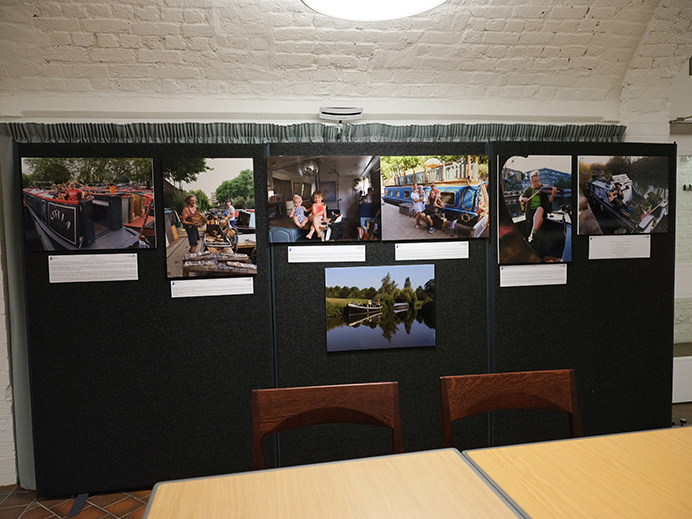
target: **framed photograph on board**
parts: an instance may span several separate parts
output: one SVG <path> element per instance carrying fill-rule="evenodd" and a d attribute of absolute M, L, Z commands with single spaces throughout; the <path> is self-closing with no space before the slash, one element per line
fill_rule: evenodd
<path fill-rule="evenodd" d="M 501 159 L 499 208 L 498 221 L 498 252 L 499 263 L 504 265 L 517 264 L 568 262 L 572 260 L 572 156 L 530 155 L 528 156 L 517 156 Z"/>
<path fill-rule="evenodd" d="M 392 265 L 386 266 L 325 268 L 327 331 L 327 352 L 355 350 L 435 346 L 435 265 Z"/>
<path fill-rule="evenodd" d="M 331 243 L 365 240 L 380 240 L 380 211 L 379 182 L 380 157 L 375 156 L 272 156 L 267 159 L 268 174 L 272 179 L 272 189 L 268 191 L 269 239 L 270 243 L 317 242 Z"/>
<path fill-rule="evenodd" d="M 251 276 L 256 274 L 255 252 L 256 242 L 253 160 L 249 158 L 185 158 L 163 160 L 164 178 L 176 180 L 175 185 L 167 181 L 164 186 L 164 208 L 166 216 L 166 232 L 168 240 L 166 252 L 168 278 L 209 278 Z"/>
<path fill-rule="evenodd" d="M 665 233 L 668 229 L 669 188 L 668 184 L 669 168 L 669 158 L 665 156 L 579 156 L 579 235 L 601 235 Z"/>
<path fill-rule="evenodd" d="M 156 227 L 152 178 L 153 167 L 151 158 L 61 157 L 41 157 L 37 158 L 23 158 L 21 163 L 24 207 L 24 232 L 27 251 L 82 251 L 140 249 L 156 247 Z"/>
<path fill-rule="evenodd" d="M 444 238 L 452 239 L 484 238 L 489 235 L 489 199 L 487 190 L 488 178 L 488 157 L 484 155 L 467 155 L 463 156 L 381 156 L 382 190 L 382 234 L 384 240 L 393 241 L 419 240 Z"/>

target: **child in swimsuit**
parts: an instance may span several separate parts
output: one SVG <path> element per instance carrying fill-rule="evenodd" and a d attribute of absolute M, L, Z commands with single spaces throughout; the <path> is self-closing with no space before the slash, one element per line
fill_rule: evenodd
<path fill-rule="evenodd" d="M 318 237 L 322 239 L 323 235 L 321 228 L 323 220 L 326 219 L 326 207 L 322 202 L 324 198 L 323 194 L 319 190 L 313 194 L 314 202 L 311 207 L 312 227 L 306 238 L 311 239 L 313 234 L 316 232 Z"/>
<path fill-rule="evenodd" d="M 303 201 L 301 196 L 296 193 L 293 197 L 293 202 L 294 206 L 291 210 L 289 214 L 289 218 L 292 218 L 296 226 L 301 229 L 305 229 L 309 226 L 310 222 L 310 218 L 305 213 L 305 207 L 302 206 Z"/>

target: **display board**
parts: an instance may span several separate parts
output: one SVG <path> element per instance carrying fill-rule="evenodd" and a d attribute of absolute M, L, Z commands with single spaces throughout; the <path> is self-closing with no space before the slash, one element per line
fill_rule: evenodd
<path fill-rule="evenodd" d="M 32 412 L 37 495 L 47 497 L 150 487 L 157 481 L 242 471 L 251 469 L 251 389 L 382 381 L 399 382 L 404 445 L 407 452 L 441 447 L 439 376 L 572 367 L 576 372 L 584 434 L 590 435 L 667 426 L 670 422 L 675 198 L 675 148 L 667 144 L 513 143 L 307 143 L 255 145 L 111 145 L 19 144 L 16 168 L 19 175 L 27 159 L 81 159 L 36 161 L 28 176 L 44 168 L 66 187 L 37 186 L 40 176 L 24 179 L 33 206 L 23 211 L 24 243 Z M 272 467 L 391 453 L 391 439 L 387 430 L 339 424 L 285 432 L 265 442 L 265 463 Z M 566 436 L 561 418 L 538 412 L 508 412 L 470 418 L 455 423 L 455 443 L 462 449 Z M 63 224 L 69 211 L 76 215 L 75 249 L 58 251 L 34 219 L 52 216 L 47 203 L 66 208 L 54 214 Z M 137 220 L 135 239 L 125 247 L 89 248 L 99 235 Z M 119 166 L 151 164 L 151 185 L 134 186 L 136 170 L 116 169 L 116 162 L 101 163 L 88 183 L 83 175 L 91 159 L 118 159 Z M 193 193 L 206 221 L 197 230 L 177 224 L 182 215 L 181 196 Z M 532 172 L 535 181 L 552 187 L 531 207 Z M 74 187 L 84 194 L 74 201 L 69 178 L 55 176 L 66 170 L 78 177 Z M 416 211 L 417 191 L 431 207 L 438 198 L 443 208 Z M 197 186 L 189 174 L 214 179 L 212 188 Z M 579 201 L 580 178 L 591 194 L 584 204 Z M 599 199 L 618 204 L 616 213 L 600 206 Z M 100 192 L 112 172 L 114 191 Z M 599 217 L 611 218 L 598 235 Z M 652 166 L 658 173 L 652 177 L 641 173 Z M 215 210 L 203 210 L 205 197 Z M 154 233 L 142 240 L 147 225 Z"/>
<path fill-rule="evenodd" d="M 603 174 L 593 175 L 590 181 L 614 183 L 621 170 L 609 171 L 617 166 L 611 157 L 657 157 L 664 161 L 666 192 L 661 191 L 661 201 L 675 199 L 675 145 L 573 143 L 494 143 L 491 154 L 498 159 L 498 175 L 511 157 L 566 156 L 572 160 L 571 196 L 564 196 L 563 213 L 571 214 L 569 233 L 572 240 L 571 262 L 567 263 L 566 285 L 542 285 L 540 270 L 535 271 L 535 286 L 501 286 L 501 268 L 497 248 L 493 253 L 491 369 L 498 372 L 528 370 L 571 368 L 576 372 L 582 423 L 585 436 L 670 426 L 672 381 L 673 320 L 675 212 L 674 204 L 668 204 L 666 218 L 660 224 L 659 231 L 644 237 L 622 229 L 616 234 L 595 230 L 593 235 L 576 235 L 577 219 L 584 229 L 585 215 L 594 218 L 590 206 L 605 203 L 597 199 L 587 200 L 588 190 L 579 188 L 579 177 L 585 189 L 591 172 L 578 163 L 580 157 L 601 156 Z M 493 443 L 497 445 L 559 437 L 567 434 L 566 420 L 556 412 L 494 412 Z M 634 237 L 650 240 L 650 257 L 629 258 L 624 248 L 620 259 L 590 259 L 593 237 L 614 239 L 614 247 L 623 247 Z M 654 188 L 652 181 L 640 187 L 644 194 Z M 501 202 L 502 186 L 498 184 L 498 206 Z M 559 266 L 545 263 L 528 267 Z M 496 233 L 492 242 L 497 243 L 501 240 Z M 533 168 L 529 167 L 523 174 L 530 174 Z M 645 219 L 640 212 L 637 223 Z M 610 218 L 604 209 L 603 219 Z"/>
<path fill-rule="evenodd" d="M 279 387 L 382 381 L 399 382 L 404 446 L 406 451 L 438 448 L 441 444 L 441 426 L 439 392 L 439 376 L 487 371 L 486 269 L 488 239 L 467 240 L 469 247 L 467 259 L 397 260 L 397 242 L 365 241 L 364 261 L 345 262 L 339 254 L 320 262 L 291 262 L 295 249 L 316 250 L 323 243 L 276 243 L 272 246 L 276 310 L 276 350 L 278 382 Z M 434 266 L 435 292 L 435 346 L 396 348 L 396 335 L 407 333 L 400 328 L 391 340 L 391 348 L 341 351 L 328 351 L 327 320 L 325 313 L 325 270 L 348 267 L 353 269 L 353 282 L 347 285 L 358 285 L 361 275 L 357 267 L 391 265 Z M 281 466 L 391 453 L 391 436 L 385 429 L 340 425 L 315 427 L 280 433 L 280 462 Z M 304 156 L 308 157 L 369 155 L 380 156 L 454 156 L 481 155 L 486 152 L 484 144 L 433 145 L 429 144 L 289 145 L 270 146 L 270 156 Z M 467 423 L 464 431 L 466 446 L 479 446 L 487 443 L 487 421 L 483 418 Z M 439 255 L 430 246 L 450 243 L 448 236 L 415 243 L 421 254 Z M 384 317 L 380 322 L 369 324 L 381 335 L 393 334 Z M 404 219 L 411 230 L 427 237 L 427 229 L 415 229 L 415 217 L 406 215 Z M 339 243 L 329 242 L 328 247 L 340 247 Z M 444 234 L 438 228 L 431 237 Z"/>
<path fill-rule="evenodd" d="M 97 268 L 112 251 L 65 250 L 25 251 L 33 429 L 37 495 L 44 497 L 149 487 L 161 480 L 247 470 L 251 468 L 251 389 L 271 385 L 271 312 L 266 234 L 257 234 L 256 274 L 252 279 L 252 294 L 172 298 L 172 283 L 167 274 L 167 238 L 164 224 L 156 227 L 156 247 L 119 250 L 120 256 L 135 255 L 136 280 L 80 282 L 81 274 L 75 272 L 73 282 L 51 283 L 50 258 L 85 260 L 85 254 L 97 258 L 86 270 Z M 155 221 L 165 222 L 162 165 L 189 163 L 202 158 L 249 159 L 256 179 L 255 198 L 266 197 L 263 148 L 259 146 L 183 145 L 35 145 L 19 145 L 20 157 L 136 157 L 151 160 L 154 166 Z M 258 207 L 256 218 L 265 219 L 264 208 Z M 128 183 L 122 178 L 118 189 Z M 186 238 L 180 246 L 187 249 Z"/>

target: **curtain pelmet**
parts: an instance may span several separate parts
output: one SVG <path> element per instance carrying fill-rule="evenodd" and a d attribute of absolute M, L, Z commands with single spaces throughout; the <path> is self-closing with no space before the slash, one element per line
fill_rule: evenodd
<path fill-rule="evenodd" d="M 65 123 L 53 124 L 31 123 L 2 123 L 0 127 L 0 133 L 11 136 L 15 141 L 22 143 L 149 143 L 172 144 L 258 144 L 267 143 L 340 142 L 356 143 L 373 142 L 474 142 L 509 141 L 598 142 L 622 142 L 626 127 L 618 125 L 596 125 L 483 124 L 411 125 L 398 126 L 378 123 L 331 125 L 319 123 L 306 123 L 285 125 L 250 123 L 134 123 L 126 124 L 104 123 Z"/>

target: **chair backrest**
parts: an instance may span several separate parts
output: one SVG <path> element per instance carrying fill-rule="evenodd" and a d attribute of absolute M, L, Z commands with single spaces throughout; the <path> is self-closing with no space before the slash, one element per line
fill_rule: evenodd
<path fill-rule="evenodd" d="M 445 447 L 453 447 L 452 422 L 461 418 L 487 412 L 508 409 L 538 409 L 568 412 L 570 433 L 573 438 L 582 436 L 578 406 L 575 373 L 571 368 L 564 370 L 535 371 L 440 377 L 442 413 L 443 443 Z"/>
<path fill-rule="evenodd" d="M 253 421 L 253 461 L 255 469 L 263 469 L 262 438 L 270 434 L 311 425 L 331 423 L 353 423 L 374 425 L 393 429 L 393 453 L 403 453 L 403 447 L 398 388 L 398 382 L 374 383 L 268 389 L 253 390 L 252 395 Z"/>

